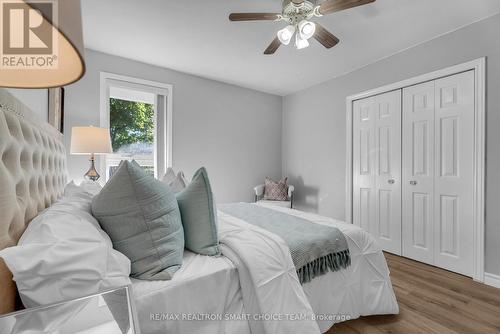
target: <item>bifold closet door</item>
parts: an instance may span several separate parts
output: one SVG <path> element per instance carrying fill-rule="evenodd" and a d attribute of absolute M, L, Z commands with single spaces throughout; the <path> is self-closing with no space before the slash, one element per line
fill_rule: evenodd
<path fill-rule="evenodd" d="M 401 89 L 384 94 L 354 102 L 353 123 L 353 223 L 363 228 L 376 237 L 384 250 L 401 255 Z"/>
<path fill-rule="evenodd" d="M 434 264 L 434 163 L 435 133 L 434 129 L 435 109 L 435 82 L 433 81 L 403 89 L 402 158 L 403 164 L 402 173 L 403 177 L 402 196 L 402 215 L 403 219 L 402 234 L 402 255 L 429 264 Z"/>
<path fill-rule="evenodd" d="M 435 81 L 436 104 L 435 115 L 436 158 L 435 163 L 435 189 L 434 204 L 435 265 L 456 272 L 469 276 L 473 276 L 474 233 L 473 220 L 474 162 L 475 84 L 473 71 L 462 73 Z"/>
<path fill-rule="evenodd" d="M 403 216 L 402 229 L 403 256 L 427 263 L 469 276 L 473 274 L 473 182 L 474 142 L 474 71 L 467 72 L 407 88 L 403 90 L 403 176 L 402 199 Z"/>

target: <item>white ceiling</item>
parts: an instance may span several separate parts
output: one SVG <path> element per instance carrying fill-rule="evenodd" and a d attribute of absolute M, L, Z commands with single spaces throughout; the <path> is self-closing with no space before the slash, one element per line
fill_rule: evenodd
<path fill-rule="evenodd" d="M 274 56 L 264 56 L 263 51 L 275 36 L 276 31 L 284 26 L 284 22 L 229 22 L 228 17 L 229 12 L 280 12 L 282 0 L 82 0 L 85 44 L 88 48 L 241 86 L 279 95 L 286 95 L 346 73 L 430 39 L 500 12 L 500 0 L 378 0 L 373 4 L 348 10 L 316 19 L 342 40 L 339 45 L 329 51 L 314 40 L 309 48 L 299 51 L 290 46 L 280 48 Z"/>

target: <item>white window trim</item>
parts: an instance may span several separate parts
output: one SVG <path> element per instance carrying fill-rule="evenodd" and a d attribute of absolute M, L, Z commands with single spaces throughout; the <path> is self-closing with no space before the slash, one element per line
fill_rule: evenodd
<path fill-rule="evenodd" d="M 121 86 L 133 88 L 134 83 L 143 87 L 148 85 L 148 91 L 157 94 L 166 96 L 164 103 L 165 114 L 165 121 L 163 137 L 165 142 L 162 145 L 166 150 L 163 161 L 157 161 L 157 147 L 156 138 L 159 136 L 155 136 L 154 152 L 155 160 L 159 166 L 161 165 L 165 169 L 172 166 L 172 142 L 173 98 L 173 85 L 164 83 L 147 80 L 108 72 L 100 72 L 100 127 L 106 128 L 110 128 L 109 111 L 107 99 L 109 95 L 107 83 L 111 80 L 120 82 Z M 99 158 L 99 172 L 105 176 L 104 159 Z M 157 114 L 155 111 L 155 126 L 157 123 Z"/>
<path fill-rule="evenodd" d="M 346 108 L 347 112 L 346 119 L 346 151 L 347 155 L 346 164 L 346 222 L 352 223 L 352 216 L 353 194 L 352 183 L 353 179 L 352 166 L 353 151 L 352 142 L 352 131 L 353 121 L 352 117 L 354 101 L 400 89 L 433 80 L 471 70 L 474 70 L 475 76 L 475 109 L 474 184 L 474 243 L 473 247 L 474 253 L 474 266 L 473 279 L 480 282 L 485 282 L 485 270 L 484 266 L 485 246 L 485 168 L 486 161 L 485 144 L 486 91 L 486 59 L 485 57 L 415 77 L 392 84 L 346 97 Z"/>

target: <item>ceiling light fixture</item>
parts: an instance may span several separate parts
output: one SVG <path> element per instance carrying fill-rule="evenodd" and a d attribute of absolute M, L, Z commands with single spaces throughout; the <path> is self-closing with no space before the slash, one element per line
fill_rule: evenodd
<path fill-rule="evenodd" d="M 279 31 L 277 35 L 265 50 L 264 55 L 274 55 L 281 45 L 288 45 L 296 31 L 295 46 L 299 49 L 306 48 L 309 44 L 309 39 L 314 38 L 327 49 L 334 47 L 339 43 L 339 39 L 320 24 L 309 21 L 315 18 L 356 7 L 363 6 L 376 1 L 377 0 L 325 0 L 321 1 L 315 0 L 282 0 L 282 8 L 281 12 L 269 13 L 232 13 L 228 16 L 230 21 L 254 21 L 258 20 L 279 22 L 284 21 L 289 25 L 286 28 Z"/>
<path fill-rule="evenodd" d="M 284 45 L 289 45 L 295 33 L 295 45 L 297 49 L 303 49 L 308 47 L 309 45 L 308 39 L 314 36 L 316 29 L 316 25 L 312 22 L 306 20 L 302 20 L 299 24 L 293 25 L 289 25 L 282 29 L 278 31 L 277 36 L 280 42 Z"/>
<path fill-rule="evenodd" d="M 296 30 L 295 26 L 291 25 L 288 25 L 288 26 L 278 31 L 277 36 L 280 41 L 283 45 L 288 45 L 290 42 Z"/>

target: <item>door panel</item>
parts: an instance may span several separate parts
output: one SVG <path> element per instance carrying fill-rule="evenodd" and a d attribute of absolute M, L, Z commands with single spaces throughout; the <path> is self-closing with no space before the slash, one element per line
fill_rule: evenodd
<path fill-rule="evenodd" d="M 430 124 L 429 120 L 418 120 L 413 122 L 412 127 L 412 132 L 413 146 L 411 149 L 413 150 L 412 155 L 412 175 L 419 176 L 429 176 L 429 163 L 432 161 L 429 161 L 429 152 L 430 148 L 429 137 L 429 131 L 430 133 L 429 124 Z"/>
<path fill-rule="evenodd" d="M 431 212 L 429 212 L 430 203 L 429 199 L 429 195 L 425 193 L 412 192 L 412 214 L 411 218 L 412 226 L 412 241 L 411 245 L 417 247 L 425 249 L 430 247 L 428 235 L 429 225 L 432 220 Z"/>
<path fill-rule="evenodd" d="M 401 132 L 401 90 L 361 100 L 354 102 L 353 125 L 353 223 L 363 228 L 376 237 L 384 250 L 397 254 L 401 254 Z"/>
<path fill-rule="evenodd" d="M 359 204 L 359 223 L 358 225 L 367 231 L 370 231 L 371 225 L 370 221 L 373 218 L 371 209 L 373 204 L 372 203 L 372 188 L 359 188 L 360 195 Z"/>
<path fill-rule="evenodd" d="M 458 212 L 458 198 L 455 196 L 440 196 L 440 204 L 439 209 L 441 217 L 440 218 L 440 246 L 439 250 L 442 254 L 446 254 L 452 256 L 459 256 L 457 248 L 458 242 L 458 228 L 457 224 Z"/>
<path fill-rule="evenodd" d="M 360 157 L 360 169 L 359 171 L 360 175 L 371 175 L 371 170 L 370 166 L 371 154 L 373 143 L 372 144 L 373 137 L 371 129 L 363 128 L 359 130 L 360 140 L 360 153 L 359 151 Z"/>
<path fill-rule="evenodd" d="M 434 252 L 433 198 L 434 190 L 434 136 L 435 86 L 434 82 L 429 82 L 403 89 L 403 115 L 402 130 L 403 134 L 402 147 L 402 181 L 402 255 L 426 263 L 433 264 Z"/>
<path fill-rule="evenodd" d="M 379 237 L 384 239 L 391 240 L 391 222 L 393 221 L 391 212 L 392 206 L 391 204 L 393 200 L 392 195 L 392 190 L 379 190 L 378 197 L 378 207 L 379 215 L 378 213 L 379 229 Z"/>
<path fill-rule="evenodd" d="M 440 161 L 441 159 L 440 166 L 441 173 L 440 176 L 457 177 L 458 158 L 457 145 L 458 137 L 457 139 L 458 129 L 458 117 L 449 117 L 440 119 L 440 130 L 441 134 L 440 139 L 440 148 L 441 152 Z"/>
<path fill-rule="evenodd" d="M 447 269 L 470 276 L 473 274 L 473 202 L 474 116 L 475 104 L 474 95 L 474 71 L 464 73 L 441 79 L 436 81 L 436 121 L 435 136 L 437 141 L 435 155 L 435 168 L 438 172 L 435 179 L 435 210 L 434 214 L 435 226 L 435 265 Z"/>

